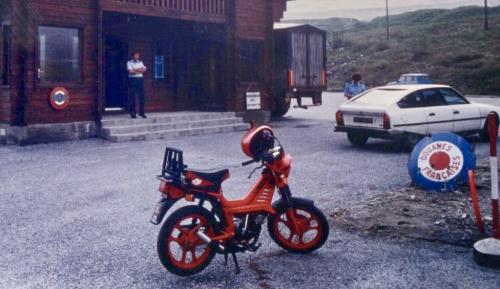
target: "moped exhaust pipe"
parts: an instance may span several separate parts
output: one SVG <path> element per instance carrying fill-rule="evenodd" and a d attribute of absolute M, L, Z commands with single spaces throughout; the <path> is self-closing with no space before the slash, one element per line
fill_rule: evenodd
<path fill-rule="evenodd" d="M 222 245 L 214 241 L 208 236 L 203 232 L 200 229 L 196 234 L 202 241 L 206 243 L 213 248 L 221 253 L 222 253 L 225 251 L 225 247 Z"/>

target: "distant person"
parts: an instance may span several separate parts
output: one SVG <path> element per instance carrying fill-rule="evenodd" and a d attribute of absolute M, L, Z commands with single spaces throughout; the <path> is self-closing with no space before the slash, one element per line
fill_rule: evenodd
<path fill-rule="evenodd" d="M 127 62 L 127 69 L 129 77 L 128 79 L 129 95 L 129 107 L 131 118 L 137 118 L 136 113 L 136 97 L 138 97 L 140 106 L 139 110 L 139 114 L 142 118 L 146 118 L 144 109 L 145 105 L 144 86 L 144 74 L 147 70 L 147 68 L 140 59 L 140 53 L 136 51 L 137 52 L 133 52 L 131 60 Z"/>
<path fill-rule="evenodd" d="M 344 90 L 344 94 L 347 99 L 350 99 L 363 92 L 366 91 L 366 87 L 364 83 L 360 80 L 362 80 L 362 76 L 358 73 L 357 73 L 352 76 L 352 81 L 346 83 Z"/>

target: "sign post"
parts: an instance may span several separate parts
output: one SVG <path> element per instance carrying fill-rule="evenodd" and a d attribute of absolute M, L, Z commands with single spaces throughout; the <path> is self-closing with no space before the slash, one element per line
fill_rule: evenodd
<path fill-rule="evenodd" d="M 246 92 L 246 98 L 247 110 L 260 110 L 261 108 L 261 96 L 260 92 Z"/>
<path fill-rule="evenodd" d="M 490 157 L 491 179 L 492 198 L 493 238 L 489 238 L 479 241 L 474 244 L 474 259 L 479 265 L 496 268 L 500 268 L 500 230 L 499 207 L 499 196 L 498 173 L 497 143 L 498 135 L 498 116 L 494 113 L 490 113 L 487 120 L 488 134 L 490 145 Z"/>
<path fill-rule="evenodd" d="M 462 185 L 467 183 L 468 179 L 468 171 L 476 168 L 476 158 L 472 146 L 464 139 L 456 134 L 448 133 L 439 133 L 421 140 L 415 147 L 410 156 L 408 163 L 409 173 L 414 183 L 425 190 L 436 192 L 451 192 L 457 190 Z"/>

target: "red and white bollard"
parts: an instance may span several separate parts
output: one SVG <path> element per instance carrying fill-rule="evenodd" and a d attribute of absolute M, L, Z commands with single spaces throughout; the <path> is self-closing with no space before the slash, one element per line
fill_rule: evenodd
<path fill-rule="evenodd" d="M 488 132 L 490 144 L 490 157 L 491 179 L 492 196 L 493 238 L 489 238 L 479 241 L 474 244 L 474 260 L 480 265 L 489 267 L 500 268 L 500 235 L 499 202 L 498 166 L 497 149 L 498 130 L 497 117 L 496 113 L 490 113 L 487 120 L 488 124 Z"/>

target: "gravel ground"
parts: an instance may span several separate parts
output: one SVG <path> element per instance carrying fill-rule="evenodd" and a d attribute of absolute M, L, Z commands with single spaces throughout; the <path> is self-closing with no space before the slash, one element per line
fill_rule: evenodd
<path fill-rule="evenodd" d="M 418 241 L 388 240 L 357 235 L 332 227 L 329 239 L 323 248 L 310 255 L 295 255 L 286 253 L 273 244 L 266 232 L 262 237 L 263 246 L 258 252 L 239 255 L 242 274 L 234 275 L 234 266 L 223 267 L 223 257 L 218 256 L 206 270 L 191 278 L 176 277 L 163 270 L 156 255 L 156 238 L 160 228 L 150 224 L 149 219 L 159 195 L 155 175 L 159 173 L 165 145 L 184 149 L 186 163 L 195 168 L 231 168 L 232 176 L 225 184 L 225 194 L 233 198 L 242 196 L 256 178 L 249 180 L 246 175 L 253 169 L 236 167 L 245 158 L 239 147 L 241 132 L 170 140 L 115 144 L 96 139 L 92 140 L 25 147 L 0 147 L 0 229 L 3 235 L 0 241 L 0 288 L 279 288 L 500 288 L 500 279 L 497 271 L 480 268 L 473 263 L 471 249 Z M 407 185 L 410 181 L 406 169 L 407 153 L 394 152 L 385 141 L 370 141 L 365 149 L 355 149 L 349 145 L 344 134 L 332 134 L 332 120 L 336 107 L 343 100 L 339 94 L 326 94 L 324 107 L 306 110 L 292 110 L 285 120 L 274 123 L 278 135 L 287 151 L 295 157 L 290 184 L 295 195 L 314 199 L 326 213 L 353 205 L 388 190 Z M 477 156 L 487 158 L 487 145 L 476 144 Z"/>

